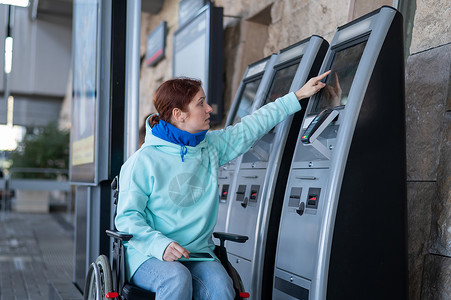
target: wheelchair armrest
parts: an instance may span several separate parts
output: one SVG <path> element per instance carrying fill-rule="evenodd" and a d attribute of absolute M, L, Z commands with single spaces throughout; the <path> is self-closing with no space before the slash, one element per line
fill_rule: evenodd
<path fill-rule="evenodd" d="M 115 230 L 106 230 L 107 235 L 113 238 L 123 241 L 128 241 L 134 236 L 131 234 L 127 234 L 129 233 L 122 232 Z"/>
<path fill-rule="evenodd" d="M 222 245 L 223 243 L 226 240 L 239 243 L 243 243 L 247 241 L 249 238 L 250 237 L 246 236 L 235 234 L 220 232 L 214 232 L 213 235 L 214 237 L 219 239 L 221 242 Z"/>

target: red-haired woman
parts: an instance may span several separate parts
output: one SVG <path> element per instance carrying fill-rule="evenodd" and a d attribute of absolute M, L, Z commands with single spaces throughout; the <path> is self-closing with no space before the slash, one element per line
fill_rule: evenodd
<path fill-rule="evenodd" d="M 133 234 L 133 238 L 126 245 L 126 273 L 129 281 L 142 288 L 155 292 L 157 299 L 234 299 L 234 292 L 231 280 L 219 261 L 215 260 L 203 261 L 180 261 L 181 258 L 189 259 L 190 253 L 202 252 L 211 254 L 214 258 L 212 234 L 216 222 L 218 210 L 217 171 L 220 166 L 249 150 L 252 145 L 267 132 L 290 115 L 301 109 L 299 100 L 309 97 L 325 86 L 320 80 L 329 73 L 325 73 L 308 81 L 302 88 L 260 108 L 250 115 L 243 118 L 240 123 L 222 130 L 209 131 L 211 107 L 207 102 L 200 81 L 186 78 L 177 78 L 166 81 L 156 91 L 153 100 L 158 113 L 147 120 L 145 141 L 141 148 L 125 162 L 120 172 L 120 189 L 116 225 L 119 230 Z"/>

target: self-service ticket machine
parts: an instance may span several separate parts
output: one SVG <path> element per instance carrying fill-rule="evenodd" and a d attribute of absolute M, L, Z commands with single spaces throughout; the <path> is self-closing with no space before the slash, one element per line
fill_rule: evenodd
<path fill-rule="evenodd" d="M 272 69 L 275 61 L 276 55 L 274 54 L 270 56 L 249 65 L 244 74 L 229 112 L 225 126 L 233 125 L 239 122 L 243 117 L 252 113 L 255 101 L 263 96 L 261 95 L 257 96 L 258 89 L 261 84 L 271 80 L 269 73 L 264 74 L 267 69 Z M 218 213 L 217 223 L 214 230 L 216 232 L 224 232 L 226 229 L 226 225 L 229 206 L 230 193 L 233 189 L 232 185 L 233 185 L 234 174 L 238 158 L 237 158 L 220 167 L 218 171 L 219 208 Z"/>
<path fill-rule="evenodd" d="M 333 70 L 326 80 L 327 86 L 310 100 L 303 122 L 293 158 L 284 200 L 278 238 L 274 276 L 273 299 L 407 299 L 406 196 L 403 29 L 401 14 L 391 7 L 384 7 L 337 29 L 320 71 Z"/>
<path fill-rule="evenodd" d="M 271 295 L 271 284 L 263 285 L 265 260 L 271 261 L 270 254 L 274 256 L 275 248 L 271 251 L 265 251 L 267 242 L 275 247 L 276 241 L 277 229 L 279 222 L 281 201 L 273 201 L 277 184 L 283 183 L 283 192 L 285 187 L 288 174 L 289 166 L 295 145 L 294 140 L 298 133 L 304 110 L 287 119 L 278 125 L 254 144 L 250 151 L 241 156 L 235 170 L 234 189 L 231 194 L 229 213 L 226 232 L 248 236 L 249 240 L 243 244 L 228 244 L 229 260 L 238 271 L 242 279 L 246 290 L 250 292 L 251 299 L 262 299 L 262 286 L 268 286 Z M 297 91 L 312 75 L 317 73 L 329 44 L 319 36 L 313 36 L 309 38 L 280 51 L 277 56 L 273 67 L 265 72 L 265 76 L 269 73 L 271 80 L 265 85 L 261 84 L 258 90 L 265 95 L 258 102 L 254 103 L 254 109 L 273 101 L 291 91 Z M 272 265 L 268 272 L 273 273 L 273 258 Z M 307 100 L 300 104 L 306 107 Z M 288 158 L 285 166 L 283 158 Z M 268 279 L 272 283 L 272 274 Z M 274 232 L 269 231 L 275 228 Z"/>

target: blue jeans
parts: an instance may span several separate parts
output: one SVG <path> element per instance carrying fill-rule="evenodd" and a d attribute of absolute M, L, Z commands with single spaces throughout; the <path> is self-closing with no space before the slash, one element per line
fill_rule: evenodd
<path fill-rule="evenodd" d="M 233 284 L 231 279 L 219 261 L 215 261 L 171 262 L 161 261 L 155 258 L 150 258 L 139 267 L 131 279 L 131 283 L 142 288 L 156 293 L 156 300 L 175 300 L 173 299 L 182 300 L 214 300 L 233 300 L 235 295 Z"/>

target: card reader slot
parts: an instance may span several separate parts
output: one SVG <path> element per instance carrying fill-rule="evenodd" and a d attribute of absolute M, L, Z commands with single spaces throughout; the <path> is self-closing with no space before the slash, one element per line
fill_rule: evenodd
<path fill-rule="evenodd" d="M 306 207 L 312 209 L 317 209 L 320 197 L 321 189 L 319 188 L 309 188 L 308 194 L 307 196 Z"/>
<path fill-rule="evenodd" d="M 258 196 L 259 191 L 260 187 L 259 185 L 252 185 L 251 188 L 251 193 L 249 199 L 250 202 L 257 202 Z"/>
<path fill-rule="evenodd" d="M 223 203 L 227 202 L 229 187 L 229 185 L 228 184 L 224 184 L 222 187 L 222 189 L 220 197 L 220 202 L 225 202 Z"/>

